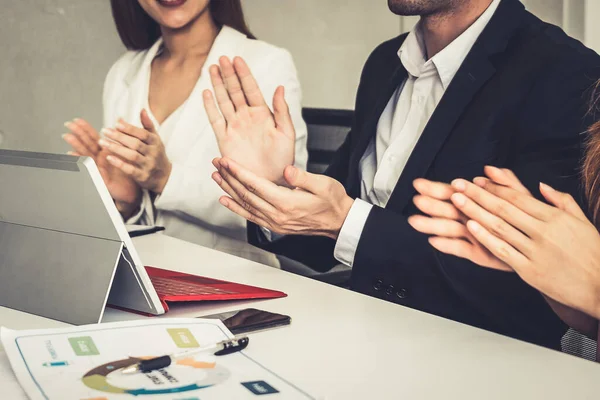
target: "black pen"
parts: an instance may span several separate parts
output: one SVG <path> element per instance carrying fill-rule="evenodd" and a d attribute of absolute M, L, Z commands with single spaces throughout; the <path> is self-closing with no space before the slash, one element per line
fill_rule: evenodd
<path fill-rule="evenodd" d="M 225 355 L 241 351 L 247 347 L 249 342 L 249 337 L 240 337 L 233 339 L 222 341 L 213 345 L 207 346 L 192 350 L 154 358 L 142 361 L 138 363 L 125 368 L 122 371 L 123 374 L 131 374 L 139 372 L 145 373 L 170 366 L 172 362 L 178 359 L 205 352 L 214 351 L 214 355 L 219 356 Z"/>

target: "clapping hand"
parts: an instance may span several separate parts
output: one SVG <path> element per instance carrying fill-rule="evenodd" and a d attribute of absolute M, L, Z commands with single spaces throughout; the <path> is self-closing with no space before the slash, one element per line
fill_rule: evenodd
<path fill-rule="evenodd" d="M 213 178 L 226 193 L 220 200 L 221 204 L 246 219 L 279 234 L 325 236 L 336 240 L 354 200 L 348 196 L 342 184 L 328 176 L 312 174 L 292 166 L 286 167 L 284 171 L 285 186 L 279 186 L 267 179 L 262 178 L 230 159 L 214 159 L 213 164 L 219 170 L 213 174 Z"/>
<path fill-rule="evenodd" d="M 99 146 L 100 135 L 87 121 L 78 118 L 64 124 L 70 131 L 62 137 L 73 149 L 68 153 L 75 156 L 89 156 L 94 160 L 105 183 L 117 207 L 125 219 L 128 218 L 139 205 L 141 198 L 141 189 L 133 180 L 109 163 L 106 158 L 108 153 Z"/>
<path fill-rule="evenodd" d="M 486 178 L 476 178 L 473 183 L 460 179 L 452 182 L 451 189 L 454 193 L 446 200 L 443 213 L 440 207 L 425 206 L 421 200 L 415 199 L 415 205 L 431 217 L 411 216 L 411 225 L 421 232 L 434 236 L 429 240 L 433 246 L 443 252 L 465 258 L 489 268 L 514 270 L 527 283 L 555 301 L 600 319 L 600 235 L 571 196 L 557 191 L 545 184 L 540 184 L 540 192 L 550 204 L 546 204 L 534 198 L 511 171 L 486 166 Z M 432 186 L 432 181 L 415 182 L 415 186 Z M 485 258 L 480 257 L 481 246 L 486 250 Z M 440 198 L 428 196 L 432 204 Z M 449 214 L 450 207 L 455 209 Z"/>
<path fill-rule="evenodd" d="M 159 194 L 164 190 L 171 173 L 172 165 L 166 154 L 165 146 L 162 141 L 146 111 L 142 110 L 140 116 L 143 128 L 136 127 L 121 119 L 117 123 L 115 129 L 103 129 L 106 139 L 99 140 L 99 144 L 110 154 L 107 158 L 109 163 L 137 182 L 143 188 Z"/>
<path fill-rule="evenodd" d="M 210 67 L 210 75 L 216 97 L 216 102 L 210 89 L 204 92 L 204 105 L 218 142 L 222 156 L 233 160 L 256 175 L 278 184 L 286 184 L 283 173 L 285 167 L 294 164 L 295 144 L 295 132 L 287 103 L 284 98 L 284 88 L 280 86 L 276 90 L 273 101 L 273 112 L 269 109 L 259 88 L 246 63 L 237 56 L 232 63 L 227 57 L 221 57 L 219 66 L 215 65 Z"/>

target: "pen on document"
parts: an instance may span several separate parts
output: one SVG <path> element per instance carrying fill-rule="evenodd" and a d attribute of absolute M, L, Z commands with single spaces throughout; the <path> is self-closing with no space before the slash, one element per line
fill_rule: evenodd
<path fill-rule="evenodd" d="M 220 356 L 225 355 L 241 351 L 247 347 L 249 342 L 249 337 L 241 337 L 219 342 L 210 346 L 206 346 L 196 349 L 145 360 L 125 368 L 122 371 L 123 374 L 133 374 L 139 372 L 148 372 L 159 369 L 168 367 L 174 361 L 178 359 L 188 357 L 200 353 L 215 351 L 213 355 Z"/>

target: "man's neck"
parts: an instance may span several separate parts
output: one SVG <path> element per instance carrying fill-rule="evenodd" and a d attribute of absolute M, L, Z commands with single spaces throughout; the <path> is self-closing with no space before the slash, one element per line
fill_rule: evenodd
<path fill-rule="evenodd" d="M 427 52 L 427 58 L 429 59 L 441 51 L 470 27 L 485 11 L 491 4 L 493 0 L 469 0 L 447 12 L 422 17 L 420 21 L 423 37 Z"/>
<path fill-rule="evenodd" d="M 164 45 L 164 56 L 169 59 L 179 62 L 183 62 L 188 59 L 206 55 L 210 50 L 219 30 L 212 17 L 209 12 L 204 12 L 196 19 L 181 29 L 173 30 L 161 28 Z"/>

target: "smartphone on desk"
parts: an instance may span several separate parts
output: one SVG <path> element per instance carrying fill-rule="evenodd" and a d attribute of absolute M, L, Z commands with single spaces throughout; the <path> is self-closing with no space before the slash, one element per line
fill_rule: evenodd
<path fill-rule="evenodd" d="M 265 330 L 281 326 L 288 325 L 291 323 L 291 317 L 286 315 L 279 314 L 251 308 L 234 311 L 198 317 L 199 318 L 220 319 L 224 324 L 234 335 Z"/>

